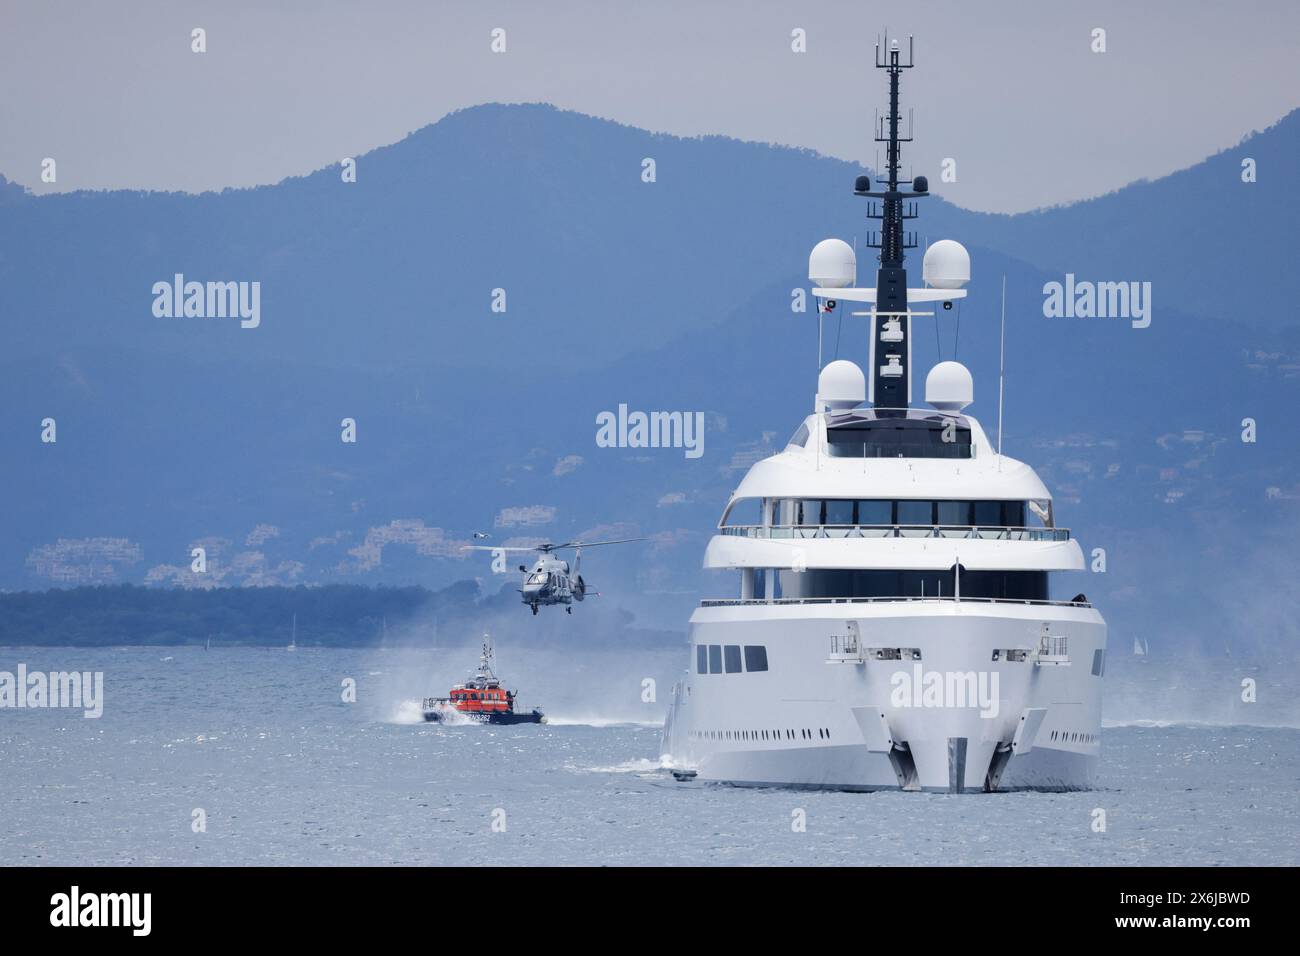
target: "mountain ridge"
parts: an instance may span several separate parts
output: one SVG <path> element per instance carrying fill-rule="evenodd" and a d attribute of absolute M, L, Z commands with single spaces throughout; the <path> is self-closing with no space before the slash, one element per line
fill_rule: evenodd
<path fill-rule="evenodd" d="M 652 537 L 643 550 L 607 549 L 591 576 L 641 619 L 682 621 L 698 594 L 732 588 L 699 575 L 699 553 L 746 461 L 777 450 L 811 404 L 817 363 L 815 319 L 790 309 L 811 245 L 827 235 L 865 234 L 850 163 L 786 147 L 763 147 L 724 137 L 675 138 L 551 108 L 473 108 L 360 159 L 355 185 L 328 167 L 277 185 L 202 194 L 63 193 L 6 203 L 0 218 L 0 315 L 5 319 L 0 438 L 14 455 L 1 487 L 19 507 L 1 517 L 0 587 L 45 585 L 105 571 L 108 581 L 185 582 L 191 544 L 206 542 L 229 583 L 451 583 L 478 569 L 455 549 L 476 529 L 499 541 L 622 528 Z M 974 256 L 970 300 L 917 326 L 917 365 L 956 355 L 976 372 L 977 416 L 992 422 L 1000 276 L 1008 275 L 1008 452 L 1037 467 L 1084 544 L 1105 542 L 1131 579 L 1094 577 L 1085 588 L 1120 608 L 1118 624 L 1153 619 L 1180 581 L 1198 576 L 1274 526 L 1285 528 L 1300 496 L 1292 460 L 1297 428 L 1286 414 L 1300 381 L 1300 332 L 1288 314 L 1271 314 L 1297 280 L 1248 284 L 1236 301 L 1202 281 L 1224 253 L 1189 226 L 1186 211 L 1228 182 L 1228 150 L 1180 177 L 1040 216 L 972 214 L 934 196 L 922 209 L 923 235 L 960 238 Z M 595 445 L 595 414 L 619 407 L 704 412 L 708 422 L 704 459 Z M 1070 271 L 1087 280 L 1148 280 L 1155 288 L 1154 324 L 1045 318 L 1041 289 Z M 227 319 L 155 318 L 150 286 L 178 272 L 193 280 L 260 280 L 263 323 L 250 331 Z M 1274 236 L 1297 190 L 1275 171 L 1299 124 L 1292 121 L 1261 146 L 1261 191 L 1240 207 L 1238 229 Z M 827 355 L 866 360 L 865 327 L 842 311 L 826 324 Z M 1146 539 L 1173 541 L 1167 565 L 1137 569 Z M 1245 250 L 1242 270 L 1273 262 L 1278 244 Z M 1260 419 L 1261 443 L 1246 447 L 1237 434 L 1246 415 Z M 339 442 L 345 416 L 360 423 L 356 447 Z M 1117 231 L 1112 217 L 1137 205 L 1142 220 Z M 38 441 L 45 417 L 58 419 L 57 445 Z M 657 182 L 640 182 L 645 156 L 656 158 Z M 507 312 L 489 309 L 495 287 L 507 289 Z M 1150 235 L 1163 237 L 1168 255 L 1152 256 Z"/>
<path fill-rule="evenodd" d="M 688 136 L 644 128 L 608 117 L 559 106 L 545 101 L 507 101 L 493 100 L 454 109 L 434 120 L 412 129 L 398 139 L 370 147 L 355 156 L 363 158 L 394 147 L 457 116 L 491 109 L 540 108 L 658 137 L 695 142 L 715 140 L 792 152 L 811 158 L 854 164 L 854 160 L 848 160 L 807 147 L 769 141 L 745 139 L 724 134 L 707 134 Z M 1264 126 L 1246 132 L 1234 142 L 1161 176 L 1143 176 L 1094 196 L 1046 204 L 1040 207 L 1009 213 L 975 209 L 954 204 L 955 208 L 972 214 L 1004 217 L 1029 216 L 1056 211 L 1112 197 L 1133 187 L 1154 183 L 1201 165 L 1284 125 L 1300 121 L 1300 107 L 1296 107 Z M 138 189 L 111 187 L 96 189 L 78 189 L 45 194 L 67 196 L 88 193 L 125 193 L 149 196 L 217 196 L 272 187 L 334 171 L 338 164 L 330 163 L 285 176 L 276 181 L 248 186 L 226 186 L 198 191 Z M 25 198 L 44 198 L 0 171 L 0 194 L 8 189 Z M 932 190 L 936 196 L 943 196 L 940 191 Z"/>

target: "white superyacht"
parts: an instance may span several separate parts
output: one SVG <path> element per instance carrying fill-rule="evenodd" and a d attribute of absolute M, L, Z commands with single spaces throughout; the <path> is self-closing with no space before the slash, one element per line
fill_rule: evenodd
<path fill-rule="evenodd" d="M 816 245 L 808 269 L 821 318 L 839 305 L 862 308 L 872 328 L 868 371 L 841 359 L 821 369 L 814 407 L 781 453 L 754 464 L 733 494 L 706 551 L 704 567 L 732 571 L 739 579 L 736 596 L 703 601 L 691 616 L 689 671 L 674 688 L 663 739 L 664 759 L 678 777 L 750 785 L 955 792 L 1092 787 L 1098 762 L 1106 625 L 1083 594 L 1059 600 L 1060 573 L 1084 570 L 1083 554 L 1068 530 L 1056 527 L 1051 495 L 1031 467 L 995 449 L 979 422 L 963 410 L 973 402 L 973 377 L 955 361 L 940 362 L 925 376 L 925 408 L 912 407 L 912 326 L 964 297 L 971 263 L 964 247 L 948 239 L 929 246 L 923 259 L 924 288 L 908 288 L 903 256 L 916 242 L 902 228 L 929 189 L 923 176 L 900 189 L 899 78 L 905 68 L 895 40 L 876 61 L 889 76 L 890 106 L 878 132 L 887 149 L 886 178 L 858 177 L 855 190 L 882 225 L 868 245 L 879 250 L 875 287 L 856 287 L 856 251 L 836 238 Z"/>

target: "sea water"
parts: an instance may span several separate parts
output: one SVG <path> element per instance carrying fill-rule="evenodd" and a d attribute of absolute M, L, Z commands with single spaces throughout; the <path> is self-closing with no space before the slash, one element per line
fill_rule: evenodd
<path fill-rule="evenodd" d="M 650 651 L 536 650 L 498 639 L 499 671 L 525 707 L 542 706 L 550 723 L 504 727 L 424 724 L 419 703 L 469 675 L 477 661 L 478 647 L 369 650 L 226 648 L 0 648 L 0 670 L 89 671 L 104 674 L 103 715 L 90 720 L 74 709 L 0 709 L 0 864 L 617 865 L 807 864 L 1286 864 L 1300 864 L 1300 741 L 1291 669 L 1228 660 L 1170 663 L 1119 658 L 1109 663 L 1099 788 L 1089 792 L 956 795 L 818 792 L 679 783 L 661 766 L 660 728 L 672 685 L 687 662 L 686 648 Z M 1243 681 L 1254 681 L 1255 701 L 1243 701 Z"/>

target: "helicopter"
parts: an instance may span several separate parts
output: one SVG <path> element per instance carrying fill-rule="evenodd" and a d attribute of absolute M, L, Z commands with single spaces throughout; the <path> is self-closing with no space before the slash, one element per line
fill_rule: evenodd
<path fill-rule="evenodd" d="M 508 547 L 466 546 L 466 550 L 483 550 L 495 552 L 536 552 L 539 556 L 531 569 L 523 563 L 517 567 L 524 576 L 520 591 L 523 603 L 530 606 L 533 615 L 538 614 L 540 606 L 563 605 L 567 613 L 572 614 L 572 602 L 582 602 L 588 594 L 599 594 L 592 591 L 579 572 L 582 549 L 592 547 L 646 540 L 642 537 L 594 542 L 573 541 L 560 544 L 544 544 L 534 547 Z M 575 553 L 572 569 L 567 561 L 553 556 L 556 551 L 573 549 Z"/>

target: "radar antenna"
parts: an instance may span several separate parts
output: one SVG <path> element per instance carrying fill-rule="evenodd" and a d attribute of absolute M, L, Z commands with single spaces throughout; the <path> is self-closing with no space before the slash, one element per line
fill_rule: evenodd
<path fill-rule="evenodd" d="M 497 680 L 493 668 L 494 652 L 492 639 L 490 634 L 484 633 L 478 673 L 475 677 L 479 680 Z"/>
<path fill-rule="evenodd" d="M 886 33 L 883 52 L 880 41 L 876 46 L 876 67 L 887 71 L 889 78 L 889 113 L 876 119 L 876 141 L 886 144 L 886 176 L 877 178 L 874 185 L 885 187 L 875 190 L 870 176 L 858 176 L 854 194 L 874 201 L 868 203 L 867 217 L 880 220 L 880 232 L 868 234 L 866 246 L 880 250 L 876 300 L 872 316 L 871 400 L 878 409 L 907 409 L 910 404 L 910 318 L 906 271 L 903 265 L 906 250 L 917 247 L 916 234 L 904 231 L 903 222 L 917 217 L 915 199 L 928 195 L 928 182 L 922 175 L 913 180 L 910 191 L 900 190 L 901 144 L 912 141 L 910 114 L 908 136 L 900 136 L 899 88 L 902 70 L 913 68 L 913 39 L 908 37 L 908 60 L 902 61 L 897 39 L 890 41 Z"/>

